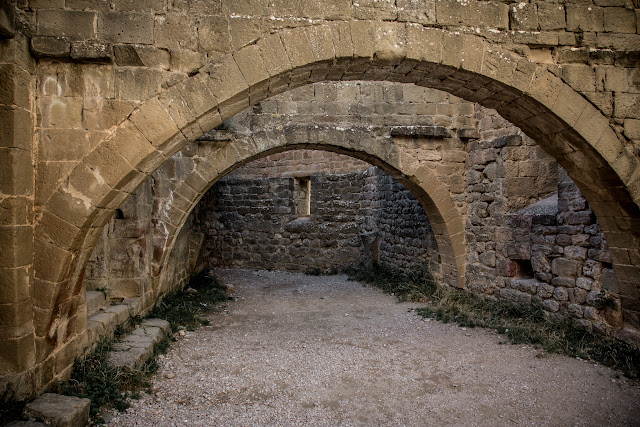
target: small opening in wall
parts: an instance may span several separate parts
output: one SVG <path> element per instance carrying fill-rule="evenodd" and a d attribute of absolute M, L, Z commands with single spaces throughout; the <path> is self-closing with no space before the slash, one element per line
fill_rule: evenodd
<path fill-rule="evenodd" d="M 311 185 L 310 177 L 298 177 L 294 179 L 294 199 L 295 211 L 296 215 L 301 216 L 310 216 Z"/>
<path fill-rule="evenodd" d="M 122 210 L 120 209 L 115 209 L 115 219 L 124 219 L 124 215 Z"/>
<path fill-rule="evenodd" d="M 520 278 L 534 278 L 534 273 L 533 268 L 530 260 L 513 260 L 516 268 L 515 277 Z"/>

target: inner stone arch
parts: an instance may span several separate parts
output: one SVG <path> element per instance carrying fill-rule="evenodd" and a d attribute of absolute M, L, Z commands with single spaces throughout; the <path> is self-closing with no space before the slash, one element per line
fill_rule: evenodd
<path fill-rule="evenodd" d="M 329 151 L 300 149 L 274 154 L 248 163 L 222 178 L 204 196 L 194 210 L 193 229 L 205 235 L 197 269 L 225 267 L 294 271 L 316 274 L 338 273 L 354 267 L 378 265 L 408 272 L 420 269 L 442 283 L 438 246 L 427 216 L 417 199 L 403 186 L 381 170 L 363 161 Z M 302 215 L 296 208 L 300 180 L 310 182 L 310 212 Z"/>

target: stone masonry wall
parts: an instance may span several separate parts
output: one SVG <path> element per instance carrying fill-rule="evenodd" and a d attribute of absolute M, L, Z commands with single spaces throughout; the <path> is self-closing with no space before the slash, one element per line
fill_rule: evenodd
<path fill-rule="evenodd" d="M 376 167 L 368 169 L 366 176 L 366 181 L 363 190 L 363 199 L 361 203 L 363 215 L 361 226 L 366 242 L 370 244 L 369 249 L 371 260 L 381 266 L 407 272 L 418 270 L 426 270 L 437 280 L 440 276 L 440 261 L 437 244 L 427 216 L 423 208 L 407 188 Z M 369 254 L 365 245 L 365 264 Z"/>
<path fill-rule="evenodd" d="M 269 156 L 269 161 L 246 165 L 215 185 L 203 199 L 195 219 L 205 236 L 199 268 L 222 266 L 313 272 L 341 271 L 357 265 L 374 263 L 405 271 L 427 267 L 436 277 L 439 271 L 437 246 L 424 209 L 406 188 L 377 168 L 369 167 L 366 171 L 343 174 L 326 173 L 334 166 L 339 170 L 361 168 L 364 162 L 355 162 L 346 156 L 318 151 L 302 150 L 296 158 L 321 160 L 315 164 L 291 164 L 288 170 L 282 171 L 280 159 L 285 163 L 294 157 L 289 152 Z M 297 215 L 295 211 L 295 176 L 314 168 L 311 178 L 311 211 L 309 217 Z"/>
<path fill-rule="evenodd" d="M 168 231 L 163 214 L 166 204 L 173 196 L 170 190 L 174 181 L 193 165 L 189 156 L 176 155 L 141 186 L 131 196 L 116 212 L 114 217 L 104 229 L 101 238 L 96 246 L 87 266 L 84 281 L 88 290 L 103 290 L 112 301 L 140 297 L 148 299 L 161 289 L 151 289 L 159 284 L 164 292 L 174 287 L 182 287 L 189 279 L 193 271 L 202 237 L 194 232 L 190 222 L 187 222 L 177 237 L 174 249 L 164 267 L 167 271 L 160 271 L 159 261 L 165 247 Z M 154 278 L 161 283 L 153 283 Z M 156 279 L 162 273 L 162 278 Z"/>
<path fill-rule="evenodd" d="M 295 213 L 294 187 L 296 178 L 291 177 L 275 178 L 226 178 L 217 183 L 201 201 L 195 220 L 205 235 L 201 258 L 202 264 L 211 267 L 228 266 L 296 271 L 341 271 L 358 263 L 361 257 L 357 221 L 359 212 L 360 196 L 364 180 L 363 175 L 354 173 L 337 175 L 321 174 L 311 175 L 311 214 L 305 217 Z"/>
<path fill-rule="evenodd" d="M 478 293 L 525 304 L 540 303 L 551 317 L 567 314 L 575 318 L 586 327 L 606 332 L 622 325 L 616 278 L 611 266 L 611 258 L 604 236 L 592 211 L 577 187 L 554 161 L 528 138 L 512 126 L 485 110 L 480 112 L 481 139 L 469 144 L 469 169 L 467 173 L 467 194 L 470 212 L 467 218 L 468 266 L 469 289 Z"/>

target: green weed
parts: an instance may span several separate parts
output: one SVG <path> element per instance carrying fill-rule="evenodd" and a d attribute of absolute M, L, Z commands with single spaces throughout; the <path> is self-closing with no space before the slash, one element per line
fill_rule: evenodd
<path fill-rule="evenodd" d="M 181 326 L 189 330 L 193 330 L 202 325 L 206 325 L 209 323 L 205 316 L 205 314 L 213 310 L 219 303 L 234 299 L 226 295 L 226 288 L 218 282 L 217 278 L 206 271 L 197 274 L 190 282 L 188 287 L 194 290 L 190 292 L 185 291 L 177 292 L 168 295 L 156 304 L 153 308 L 149 316 L 164 319 L 170 322 L 172 330 L 175 333 Z"/>
<path fill-rule="evenodd" d="M 424 317 L 436 319 L 445 323 L 454 322 L 464 327 L 481 327 L 494 330 L 506 336 L 514 344 L 527 343 L 551 353 L 558 353 L 598 362 L 602 364 L 622 371 L 627 377 L 636 378 L 640 377 L 640 349 L 628 343 L 586 330 L 573 319 L 567 316 L 559 320 L 548 319 L 542 307 L 534 305 L 519 305 L 505 301 L 489 300 L 469 292 L 437 286 L 430 276 L 422 272 L 407 274 L 396 271 L 376 267 L 366 270 L 351 270 L 350 279 L 362 281 L 380 288 L 386 292 L 397 296 L 400 301 L 410 301 L 427 303 L 424 307 L 416 308 L 417 313 Z"/>
<path fill-rule="evenodd" d="M 166 352 L 174 339 L 168 335 L 154 348 L 154 354 L 140 369 L 116 368 L 108 362 L 108 353 L 112 350 L 114 341 L 123 336 L 136 325 L 141 324 L 142 318 L 135 316 L 129 320 L 127 327 L 117 326 L 113 339 L 105 339 L 98 343 L 93 351 L 75 360 L 71 378 L 59 386 L 63 394 L 91 399 L 91 417 L 94 424 L 104 423 L 100 415 L 104 410 L 113 408 L 122 411 L 129 407 L 128 398 L 139 398 L 141 390 L 151 388 L 150 376 L 157 371 L 159 367 L 157 356 Z M 188 285 L 196 292 L 176 292 L 167 296 L 154 307 L 149 317 L 162 318 L 169 321 L 174 332 L 181 326 L 191 330 L 207 322 L 204 315 L 215 308 L 220 302 L 232 299 L 226 295 L 225 289 L 213 275 L 202 273 L 192 279 Z"/>

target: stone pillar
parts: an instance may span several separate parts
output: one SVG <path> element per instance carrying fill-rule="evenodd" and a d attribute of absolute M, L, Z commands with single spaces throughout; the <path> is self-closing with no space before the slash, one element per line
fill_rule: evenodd
<path fill-rule="evenodd" d="M 33 320 L 33 297 L 31 293 L 31 283 L 33 279 L 33 201 L 34 178 L 33 155 L 33 78 L 35 63 L 30 54 L 27 38 L 13 30 L 13 12 L 11 4 L 3 2 L 0 6 L 0 398 L 22 398 L 31 391 L 32 384 L 27 379 L 35 363 L 35 346 Z"/>

